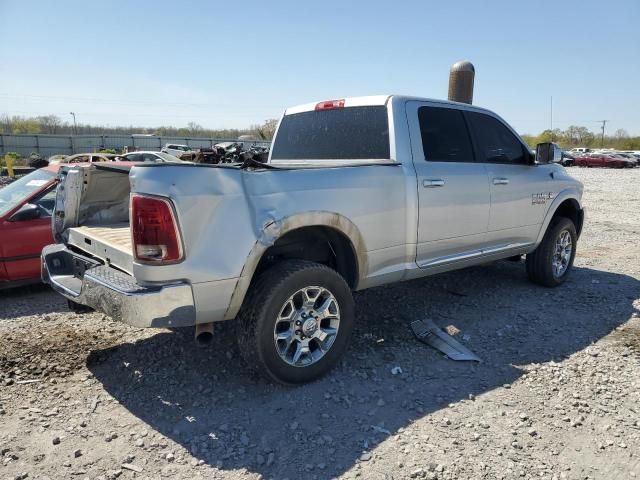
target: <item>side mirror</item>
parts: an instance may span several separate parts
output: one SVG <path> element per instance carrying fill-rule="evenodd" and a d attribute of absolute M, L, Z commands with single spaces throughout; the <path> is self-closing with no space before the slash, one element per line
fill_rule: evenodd
<path fill-rule="evenodd" d="M 542 164 L 557 163 L 561 162 L 562 156 L 562 151 L 558 145 L 553 143 L 547 142 L 549 143 L 541 143 L 536 146 L 535 163 L 538 164 Z"/>
<path fill-rule="evenodd" d="M 37 219 L 41 217 L 41 211 L 39 206 L 31 203 L 26 203 L 7 220 L 14 222 L 19 221 L 30 220 Z"/>

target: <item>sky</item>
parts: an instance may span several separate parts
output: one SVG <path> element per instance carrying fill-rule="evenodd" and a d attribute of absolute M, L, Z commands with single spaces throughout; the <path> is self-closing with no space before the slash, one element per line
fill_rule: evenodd
<path fill-rule="evenodd" d="M 553 96 L 553 128 L 565 128 L 574 123 L 598 132 L 604 118 L 608 134 L 620 129 L 640 136 L 640 0 L 561 0 L 357 1 L 206 1 L 0 0 L 0 113 L 28 116 L 55 114 L 71 122 L 70 110 L 76 113 L 78 122 L 98 125 L 185 126 L 192 121 L 208 128 L 241 128 L 277 117 L 289 105 L 353 96 L 394 93 L 446 99 L 449 67 L 464 58 L 476 66 L 474 104 L 496 111 L 521 133 L 537 133 L 551 126 L 550 103 Z"/>

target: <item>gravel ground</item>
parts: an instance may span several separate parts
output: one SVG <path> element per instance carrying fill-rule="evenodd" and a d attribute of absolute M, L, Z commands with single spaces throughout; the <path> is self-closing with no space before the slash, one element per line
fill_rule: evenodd
<path fill-rule="evenodd" d="M 233 322 L 218 326 L 212 348 L 196 349 L 189 332 L 136 329 L 112 322 L 101 314 L 76 315 L 68 312 L 62 299 L 44 287 L 0 292 L 0 478 L 177 479 L 333 478 L 396 479 L 406 478 L 455 479 L 487 478 L 611 479 L 640 477 L 640 187 L 640 170 L 571 169 L 585 184 L 588 215 L 573 274 L 563 287 L 551 290 L 528 284 L 522 263 L 503 262 L 357 293 L 358 324 L 352 344 L 341 366 L 321 381 L 297 388 L 285 388 L 249 376 L 235 347 Z M 445 327 L 484 360 L 479 364 L 453 362 L 415 340 L 407 325 L 411 319 L 428 317 Z"/>

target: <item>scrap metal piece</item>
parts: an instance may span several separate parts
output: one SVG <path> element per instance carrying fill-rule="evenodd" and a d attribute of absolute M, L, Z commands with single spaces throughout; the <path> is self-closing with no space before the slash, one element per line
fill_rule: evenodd
<path fill-rule="evenodd" d="M 411 328 L 418 339 L 445 354 L 449 359 L 457 361 L 474 361 L 481 362 L 480 358 L 444 331 L 429 318 L 424 320 L 415 320 L 410 323 Z"/>

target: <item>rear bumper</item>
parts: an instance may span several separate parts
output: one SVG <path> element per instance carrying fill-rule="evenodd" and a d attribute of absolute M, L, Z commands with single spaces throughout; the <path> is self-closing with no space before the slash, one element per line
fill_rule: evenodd
<path fill-rule="evenodd" d="M 49 245 L 42 250 L 42 280 L 63 296 L 72 301 L 92 308 L 120 321 L 136 327 L 154 327 L 159 328 L 189 326 L 196 324 L 196 313 L 191 285 L 184 283 L 169 284 L 149 287 L 137 284 L 134 277 L 95 261 L 70 250 L 64 245 Z"/>

